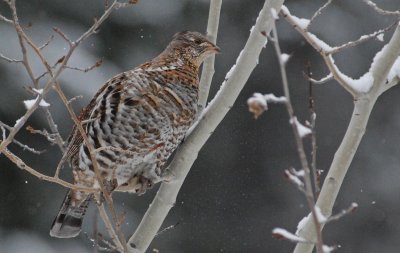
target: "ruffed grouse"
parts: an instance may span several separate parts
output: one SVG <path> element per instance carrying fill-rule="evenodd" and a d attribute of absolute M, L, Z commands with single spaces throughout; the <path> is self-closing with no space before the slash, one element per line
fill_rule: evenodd
<path fill-rule="evenodd" d="M 194 121 L 197 110 L 199 83 L 198 75 L 200 66 L 207 56 L 219 52 L 219 48 L 212 43 L 199 33 L 186 31 L 175 34 L 173 39 L 164 51 L 155 58 L 131 70 L 117 75 L 105 83 L 88 105 L 81 113 L 80 120 L 87 122 L 84 126 L 88 139 L 95 149 L 102 148 L 96 154 L 96 161 L 99 167 L 103 182 L 113 182 L 114 187 L 110 190 L 144 193 L 148 187 L 162 180 L 162 175 L 168 160 L 183 139 L 188 129 Z M 53 223 L 50 232 L 51 236 L 62 238 L 76 237 L 80 232 L 84 214 L 92 196 L 84 192 L 70 190 L 67 195 L 56 218 Z M 89 151 L 76 127 L 72 131 L 65 159 L 69 160 L 73 173 L 74 184 L 81 186 L 99 188 Z"/>

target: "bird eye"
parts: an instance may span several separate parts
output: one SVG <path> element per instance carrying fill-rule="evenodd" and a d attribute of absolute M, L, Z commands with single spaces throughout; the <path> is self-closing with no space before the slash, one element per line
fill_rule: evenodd
<path fill-rule="evenodd" d="M 199 39 L 196 39 L 194 42 L 197 44 L 201 44 L 203 42 Z"/>

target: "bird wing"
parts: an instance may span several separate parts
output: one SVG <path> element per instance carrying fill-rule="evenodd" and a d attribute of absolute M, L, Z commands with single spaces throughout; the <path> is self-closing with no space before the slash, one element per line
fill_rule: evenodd
<path fill-rule="evenodd" d="M 68 139 L 68 146 L 66 151 L 61 161 L 65 161 L 70 160 L 79 152 L 79 149 L 84 140 L 79 130 L 75 124 Z M 124 76 L 124 72 L 120 74 L 115 76 L 109 80 L 103 85 L 90 102 L 85 108 L 83 108 L 78 118 L 80 122 L 91 119 L 92 112 L 95 107 L 97 103 L 96 99 L 109 85 L 113 84 L 117 81 L 121 81 L 121 76 Z"/>

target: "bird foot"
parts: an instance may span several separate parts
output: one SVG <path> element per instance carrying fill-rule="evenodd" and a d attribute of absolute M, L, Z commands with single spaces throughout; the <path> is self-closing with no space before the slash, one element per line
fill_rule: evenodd
<path fill-rule="evenodd" d="M 145 193 L 147 189 L 148 189 L 152 188 L 153 184 L 153 182 L 149 179 L 141 175 L 140 176 L 136 176 L 131 178 L 128 182 L 121 185 L 116 188 L 115 190 L 121 192 L 127 192 L 136 193 L 139 195 L 141 195 Z"/>

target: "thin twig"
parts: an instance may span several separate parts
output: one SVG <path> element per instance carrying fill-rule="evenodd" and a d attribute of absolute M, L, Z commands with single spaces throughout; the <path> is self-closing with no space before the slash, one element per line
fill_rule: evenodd
<path fill-rule="evenodd" d="M 311 18 L 307 26 L 307 30 L 308 29 L 315 19 L 321 14 L 323 10 L 327 8 L 331 3 L 334 0 L 328 0 L 325 4 L 316 11 Z"/>
<path fill-rule="evenodd" d="M 11 1 L 7 1 L 12 13 L 13 22 L 18 38 L 21 50 L 23 56 L 22 63 L 24 66 L 29 76 L 33 82 L 34 87 L 38 89 L 38 84 L 35 80 L 34 76 L 33 71 L 29 63 L 28 55 L 27 53 L 27 49 L 26 49 L 22 34 L 23 34 L 23 30 L 19 23 L 19 21 L 15 5 L 15 0 L 9 0 Z M 1 149 L 0 147 L 0 151 L 1 153 Z"/>
<path fill-rule="evenodd" d="M 90 157 L 96 177 L 98 183 L 100 187 L 102 193 L 110 210 L 115 226 L 116 232 L 121 243 L 124 249 L 124 252 L 127 252 L 126 243 L 125 237 L 120 228 L 121 224 L 117 216 L 113 203 L 111 196 L 105 188 L 103 183 L 103 179 L 100 172 L 100 168 L 97 162 L 95 149 L 92 144 L 89 140 L 87 135 L 81 123 L 73 110 L 72 106 L 68 102 L 66 97 L 58 83 L 54 87 L 54 88 L 64 104 L 83 139 L 86 146 L 88 148 Z"/>
<path fill-rule="evenodd" d="M 0 58 L 8 62 L 13 63 L 22 63 L 23 61 L 24 60 L 19 60 L 10 58 L 6 56 L 1 53 L 0 54 Z"/>
<path fill-rule="evenodd" d="M 85 192 L 92 193 L 98 192 L 98 190 L 93 188 L 83 187 L 72 184 L 61 179 L 45 175 L 41 173 L 29 166 L 18 157 L 12 153 L 7 149 L 3 151 L 4 155 L 18 167 L 23 170 L 26 171 L 36 177 L 40 180 L 42 180 L 58 184 L 67 188 L 72 189 L 77 191 L 81 191 Z"/>
<path fill-rule="evenodd" d="M 169 226 L 159 231 L 155 236 L 156 237 L 157 237 L 163 234 L 168 231 L 176 228 L 180 223 L 179 220 L 176 224 L 172 225 Z"/>
<path fill-rule="evenodd" d="M 332 73 L 329 73 L 327 76 L 318 80 L 314 79 L 310 77 L 305 74 L 304 73 L 304 77 L 306 78 L 306 80 L 314 84 L 323 84 L 329 81 L 334 79 L 334 77 Z"/>
<path fill-rule="evenodd" d="M 0 21 L 3 21 L 7 23 L 13 24 L 13 21 L 9 19 L 2 15 L 0 15 Z"/>
<path fill-rule="evenodd" d="M 284 92 L 284 96 L 286 97 L 286 101 L 285 105 L 288 112 L 296 142 L 299 158 L 303 169 L 305 173 L 304 178 L 305 195 L 307 200 L 308 206 L 311 212 L 317 234 L 317 253 L 323 253 L 323 242 L 321 230 L 321 225 L 318 220 L 315 208 L 315 203 L 312 184 L 311 179 L 311 175 L 310 170 L 304 148 L 303 142 L 297 127 L 295 123 L 295 119 L 294 110 L 291 102 L 288 83 L 286 71 L 285 64 L 282 59 L 281 55 L 281 51 L 277 32 L 275 22 L 274 22 L 272 27 L 272 31 L 274 40 L 273 42 L 279 63 Z"/>
<path fill-rule="evenodd" d="M 65 143 L 60 134 L 58 130 L 58 127 L 53 118 L 48 107 L 42 107 L 45 114 L 50 128 L 52 133 L 51 133 L 54 137 L 57 144 L 62 153 L 64 153 L 65 149 Z"/>
<path fill-rule="evenodd" d="M 384 10 L 377 6 L 376 3 L 373 2 L 368 0 L 364 0 L 365 3 L 371 7 L 377 12 L 380 14 L 384 15 L 399 16 L 400 16 L 400 10 L 394 11 L 392 11 Z"/>
<path fill-rule="evenodd" d="M 75 96 L 68 100 L 68 104 L 70 104 L 78 99 L 82 99 L 84 97 L 82 95 L 78 95 L 76 96 Z"/>
<path fill-rule="evenodd" d="M 26 130 L 32 134 L 39 134 L 43 136 L 52 144 L 57 144 L 56 138 L 55 134 L 53 134 L 49 133 L 46 129 L 42 130 L 37 130 L 32 127 L 28 125 L 26 128 Z"/>
<path fill-rule="evenodd" d="M 317 168 L 316 164 L 317 158 L 317 151 L 316 130 L 316 121 L 315 102 L 313 90 L 313 84 L 310 80 L 309 83 L 309 101 L 310 123 L 310 128 L 312 132 L 311 135 L 311 169 L 313 177 L 314 195 L 314 196 L 318 196 L 320 190 L 319 181 L 319 177 L 317 174 Z M 312 63 L 308 62 L 306 68 L 307 74 L 307 76 L 311 81 L 312 77 L 311 64 Z"/>
<path fill-rule="evenodd" d="M 99 204 L 101 205 L 97 205 L 99 212 L 100 216 L 102 219 L 112 240 L 117 248 L 119 252 L 128 252 L 123 248 L 125 248 L 120 239 L 116 233 L 106 212 L 103 204 Z"/>
<path fill-rule="evenodd" d="M 72 40 L 70 40 L 68 36 L 58 28 L 56 27 L 54 27 L 53 30 L 57 33 L 68 43 L 71 48 L 73 44 Z"/>
<path fill-rule="evenodd" d="M 90 71 L 97 67 L 101 66 L 102 62 L 103 64 L 103 59 L 99 59 L 95 64 L 86 68 L 73 67 L 65 65 L 65 66 L 63 67 L 68 69 L 80 71 L 85 73 Z"/>
<path fill-rule="evenodd" d="M 339 46 L 336 46 L 331 49 L 326 51 L 325 53 L 328 54 L 334 54 L 344 49 L 348 49 L 349 48 L 354 47 L 362 43 L 378 36 L 379 35 L 384 33 L 396 26 L 398 22 L 397 21 L 383 29 L 381 29 L 370 34 L 361 36 L 358 40 L 347 42 Z"/>
<path fill-rule="evenodd" d="M 48 46 L 53 39 L 54 39 L 54 35 L 49 36 L 51 37 L 41 46 L 37 48 L 40 50 L 42 50 L 47 46 Z"/>
<path fill-rule="evenodd" d="M 355 210 L 358 206 L 358 204 L 356 203 L 352 203 L 347 209 L 343 210 L 337 214 L 329 217 L 326 221 L 325 223 L 330 223 L 328 222 L 336 221 L 349 214 L 355 211 Z"/>

